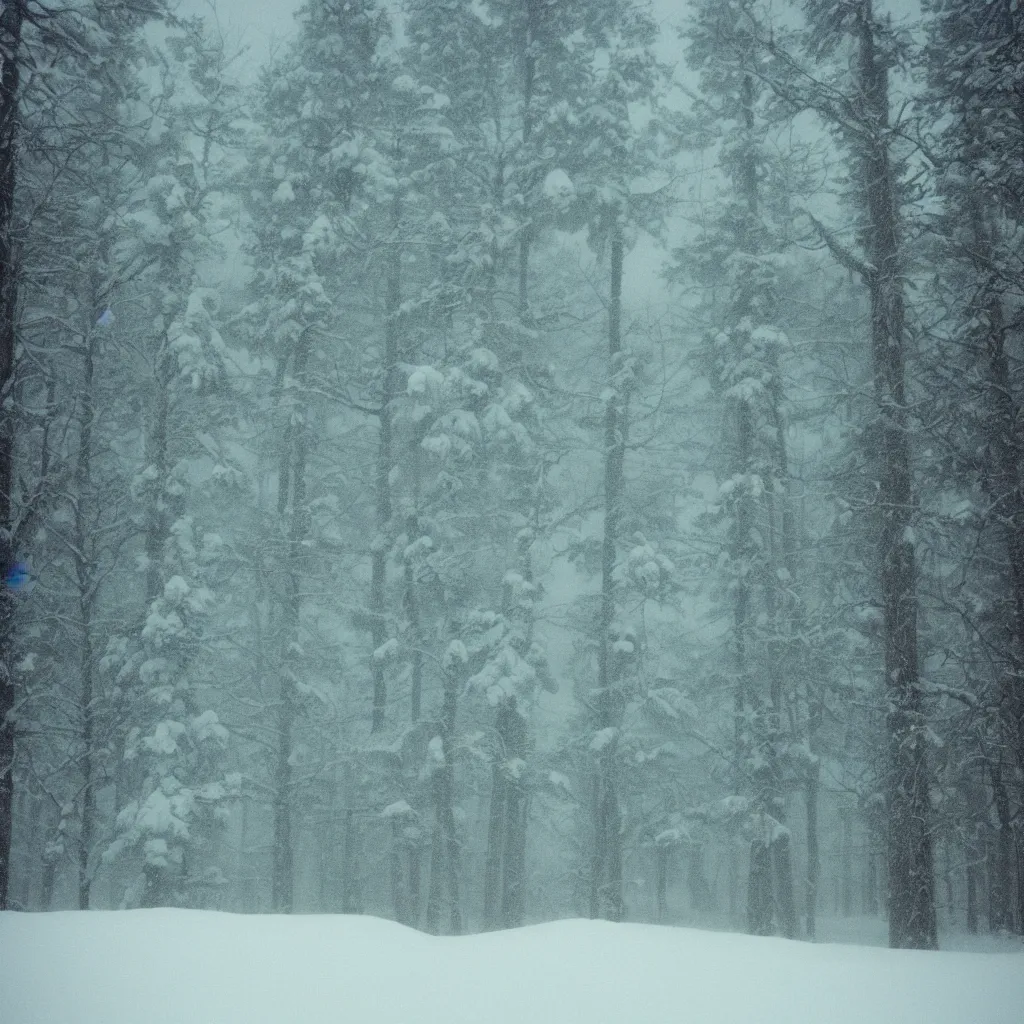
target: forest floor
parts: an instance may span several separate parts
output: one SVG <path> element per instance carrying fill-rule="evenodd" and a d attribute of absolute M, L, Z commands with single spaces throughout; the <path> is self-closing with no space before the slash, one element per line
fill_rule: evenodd
<path fill-rule="evenodd" d="M 1024 995 L 1024 960 L 1019 952 L 898 952 L 863 946 L 806 943 L 689 929 L 573 920 L 463 938 L 433 938 L 382 919 L 320 915 L 281 917 L 156 909 L 148 911 L 0 915 L 0 1018 L 7 1024 L 469 1024 L 809 1024 L 1020 1024 Z"/>

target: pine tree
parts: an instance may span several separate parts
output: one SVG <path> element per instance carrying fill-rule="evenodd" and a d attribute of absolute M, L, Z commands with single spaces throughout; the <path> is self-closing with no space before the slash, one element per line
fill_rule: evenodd
<path fill-rule="evenodd" d="M 191 900 L 190 888 L 206 880 L 195 861 L 237 780 L 223 771 L 222 754 L 228 736 L 214 709 L 202 707 L 202 686 L 207 669 L 199 658 L 214 597 L 209 585 L 218 554 L 217 535 L 198 524 L 192 511 L 189 448 L 182 440 L 182 425 L 195 419 L 201 400 L 225 381 L 225 344 L 214 322 L 218 302 L 211 290 L 198 285 L 199 260 L 210 253 L 217 191 L 224 185 L 222 156 L 215 149 L 231 144 L 229 94 L 222 91 L 226 54 L 220 42 L 209 37 L 201 22 L 189 22 L 168 39 L 163 65 L 160 114 L 165 132 L 162 145 L 154 147 L 129 223 L 135 228 L 137 252 L 153 283 L 148 358 L 150 369 L 148 418 L 144 426 L 144 463 L 132 486 L 141 507 L 145 576 L 145 610 L 138 632 L 111 641 L 103 664 L 125 694 L 124 775 L 117 817 L 118 836 L 107 852 L 108 861 L 129 850 L 141 857 L 142 888 L 137 897 L 145 907 Z M 198 154 L 189 147 L 194 136 L 199 140 Z M 203 403 L 215 415 L 215 404 Z"/>
<path fill-rule="evenodd" d="M 805 46 L 808 57 L 824 67 L 845 46 L 853 47 L 854 57 L 850 71 L 837 70 L 811 83 L 798 59 L 770 38 L 761 40 L 776 61 L 771 78 L 773 89 L 797 109 L 814 109 L 834 133 L 850 155 L 849 201 L 858 214 L 858 240 L 863 256 L 850 252 L 831 232 L 819 227 L 819 235 L 842 264 L 864 282 L 871 299 L 871 346 L 877 439 L 879 491 L 874 513 L 877 520 L 878 589 L 882 606 L 885 690 L 887 697 L 885 790 L 887 809 L 890 944 L 894 947 L 933 948 L 936 944 L 933 855 L 929 805 L 928 745 L 924 701 L 919 682 L 917 570 L 913 524 L 916 504 L 912 475 L 911 422 L 907 389 L 907 319 L 901 202 L 903 163 L 895 142 L 889 90 L 890 72 L 899 59 L 903 44 L 900 34 L 875 13 L 871 0 L 855 0 L 839 5 L 812 1 L 804 5 L 808 26 Z"/>
<path fill-rule="evenodd" d="M 946 474 L 961 481 L 967 505 L 960 508 L 959 520 L 971 519 L 965 545 L 995 544 L 1002 554 L 991 561 L 1003 567 L 978 584 L 976 592 L 993 594 L 984 631 L 998 659 L 997 681 L 980 691 L 991 722 L 983 755 L 994 804 L 998 826 L 998 852 L 990 874 L 1001 890 L 992 903 L 1000 923 L 1012 925 L 1010 868 L 1011 812 L 1005 773 L 1024 773 L 1024 704 L 1021 681 L 1024 652 L 1024 488 L 1019 469 L 1021 407 L 1013 355 L 1020 333 L 1011 292 L 1021 264 L 1016 237 L 1021 220 L 1019 159 L 1010 140 L 1021 135 L 1021 119 L 1013 104 L 1002 102 L 1004 83 L 1019 54 L 1019 15 L 1002 5 L 930 4 L 928 63 L 932 107 L 943 114 L 943 130 L 928 153 L 935 162 L 944 209 L 935 226 L 941 271 L 936 299 L 949 307 L 953 320 L 952 343 L 939 366 L 950 364 L 960 371 L 935 380 L 944 406 L 948 404 L 955 463 L 945 465 Z M 1018 906 L 1018 927 L 1024 927 L 1024 904 Z"/>
<path fill-rule="evenodd" d="M 795 696 L 782 678 L 795 672 L 794 651 L 785 639 L 794 610 L 795 539 L 781 361 L 789 342 L 779 324 L 791 197 L 787 192 L 799 178 L 786 158 L 771 158 L 766 143 L 779 115 L 770 92 L 756 74 L 758 5 L 712 2 L 699 6 L 687 31 L 689 62 L 702 76 L 697 115 L 701 135 L 717 136 L 720 168 L 726 180 L 725 194 L 693 252 L 679 250 L 680 266 L 712 289 L 711 316 L 723 327 L 713 339 L 711 357 L 718 393 L 734 407 L 727 443 L 731 461 L 719 491 L 731 524 L 729 546 L 735 672 L 734 719 L 737 794 L 749 792 L 752 805 L 747 921 L 751 933 L 770 934 L 777 923 L 783 934 L 793 937 L 796 927 L 783 783 L 787 743 L 783 728 Z"/>

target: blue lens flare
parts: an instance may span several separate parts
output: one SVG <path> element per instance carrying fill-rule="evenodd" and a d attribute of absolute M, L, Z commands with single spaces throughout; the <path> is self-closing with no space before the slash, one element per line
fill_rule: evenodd
<path fill-rule="evenodd" d="M 27 563 L 18 561 L 14 563 L 9 569 L 4 577 L 4 584 L 10 589 L 14 591 L 20 591 L 24 589 L 30 580 L 30 570 Z"/>

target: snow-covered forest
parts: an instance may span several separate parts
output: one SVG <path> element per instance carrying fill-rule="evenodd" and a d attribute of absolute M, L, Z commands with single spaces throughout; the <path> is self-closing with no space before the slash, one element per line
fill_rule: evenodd
<path fill-rule="evenodd" d="M 895 948 L 934 949 L 952 935 L 1024 933 L 1024 9 L 999 0 L 305 0 L 284 36 L 247 50 L 238 15 L 155 0 L 2 0 L 0 33 L 0 910 L 171 908 L 373 915 L 443 935 L 578 917 L 693 926 L 808 939 L 878 934 Z"/>

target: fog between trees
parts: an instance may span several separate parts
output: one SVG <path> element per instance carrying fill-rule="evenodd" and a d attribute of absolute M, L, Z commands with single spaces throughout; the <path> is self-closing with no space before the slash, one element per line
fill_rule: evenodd
<path fill-rule="evenodd" d="M 667 20 L 635 0 L 308 0 L 256 75 L 216 17 L 180 17 L 158 0 L 7 0 L 0 10 L 0 561 L 0 908 L 153 907 L 369 913 L 445 934 L 572 916 L 694 924 L 813 939 L 819 918 L 886 917 L 892 947 L 935 948 L 941 931 L 1024 931 L 1024 507 L 1021 411 L 1024 29 L 1018 9 L 985 0 L 930 0 L 913 13 L 868 0 L 692 0 Z"/>

